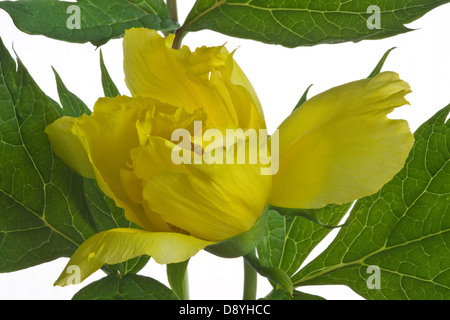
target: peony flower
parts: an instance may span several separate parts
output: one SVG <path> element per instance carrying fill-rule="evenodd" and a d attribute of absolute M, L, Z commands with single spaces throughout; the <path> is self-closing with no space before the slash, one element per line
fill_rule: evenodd
<path fill-rule="evenodd" d="M 185 45 L 179 50 L 172 49 L 173 35 L 163 38 L 154 31 L 143 29 L 131 29 L 126 32 L 123 43 L 125 80 L 132 97 L 99 98 L 90 116 L 84 115 L 78 118 L 63 117 L 50 124 L 46 130 L 55 152 L 72 169 L 85 177 L 94 178 L 103 192 L 124 210 L 126 218 L 141 228 L 122 228 L 103 231 L 87 239 L 75 252 L 55 285 L 66 285 L 70 276 L 69 266 L 79 266 L 81 281 L 106 264 L 115 264 L 146 253 L 161 264 L 182 262 L 193 256 L 200 250 L 250 230 L 261 216 L 267 204 L 291 208 L 319 208 L 329 204 L 341 204 L 375 193 L 402 168 L 412 146 L 413 138 L 406 121 L 388 119 L 386 115 L 394 109 L 407 103 L 404 97 L 411 88 L 393 72 L 382 73 L 371 79 L 364 79 L 333 88 L 309 100 L 291 114 L 278 128 L 279 145 L 275 140 L 251 146 L 252 133 L 228 144 L 230 130 L 258 133 L 266 129 L 262 108 L 253 87 L 225 47 L 202 47 L 192 52 Z M 279 162 L 272 175 L 261 173 L 271 165 L 271 161 Z M 239 161 L 238 155 L 241 150 L 248 152 L 244 161 Z M 251 150 L 256 151 L 256 160 L 250 161 Z M 215 140 L 205 135 L 214 132 Z M 174 151 L 178 158 L 174 162 Z"/>

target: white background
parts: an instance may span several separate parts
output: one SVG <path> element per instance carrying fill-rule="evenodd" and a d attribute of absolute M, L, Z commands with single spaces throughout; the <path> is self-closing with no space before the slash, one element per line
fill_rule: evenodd
<path fill-rule="evenodd" d="M 309 97 L 340 84 L 367 77 L 386 50 L 392 47 L 398 47 L 391 54 L 382 70 L 397 71 L 403 79 L 410 83 L 413 90 L 407 97 L 411 104 L 395 112 L 392 116 L 407 119 L 413 131 L 436 112 L 450 102 L 450 5 L 443 5 L 408 26 L 416 31 L 383 40 L 299 48 L 292 49 L 229 37 L 209 31 L 204 31 L 188 34 L 183 43 L 193 48 L 204 45 L 210 46 L 226 44 L 229 51 L 239 48 L 234 56 L 254 86 L 262 103 L 270 133 L 274 130 L 291 111 L 307 87 L 313 83 Z M 71 44 L 42 37 L 26 35 L 17 29 L 7 13 L 0 9 L 0 36 L 11 53 L 13 48 L 42 90 L 49 96 L 58 101 L 55 81 L 51 66 L 57 70 L 68 88 L 82 99 L 91 108 L 98 97 L 103 96 L 101 84 L 99 62 L 99 51 L 89 44 Z M 191 259 L 189 267 L 191 299 L 242 299 L 242 259 L 224 259 L 202 252 Z M 97 272 L 80 285 L 63 288 L 53 287 L 53 283 L 65 265 L 68 259 L 62 258 L 55 261 L 17 272 L 0 274 L 0 299 L 69 299 L 82 287 L 102 277 L 102 271 Z M 113 40 L 102 47 L 106 64 L 112 77 L 122 94 L 129 94 L 123 80 L 121 40 Z M 304 287 L 303 291 L 320 295 L 329 299 L 362 299 L 349 288 L 342 286 L 322 286 L 318 287 Z M 165 267 L 150 261 L 141 273 L 155 278 L 166 284 Z M 195 0 L 179 0 L 179 21 L 183 21 Z M 270 285 L 261 277 L 258 288 L 258 297 L 262 297 L 270 291 Z M 311 256 L 315 255 L 326 245 L 321 245 Z M 327 243 L 337 231 L 333 231 L 327 239 Z"/>

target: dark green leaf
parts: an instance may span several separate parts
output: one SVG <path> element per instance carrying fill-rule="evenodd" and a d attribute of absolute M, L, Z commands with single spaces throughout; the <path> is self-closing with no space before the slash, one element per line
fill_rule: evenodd
<path fill-rule="evenodd" d="M 85 192 L 88 205 L 92 218 L 97 227 L 97 231 L 107 230 L 115 228 L 126 227 L 130 227 L 131 225 L 129 221 L 125 219 L 123 209 L 117 207 L 112 199 L 106 196 L 100 189 L 96 181 L 92 179 L 84 178 L 84 184 Z"/>
<path fill-rule="evenodd" d="M 80 43 L 91 42 L 98 47 L 113 38 L 118 38 L 123 36 L 126 29 L 134 27 L 144 27 L 156 30 L 173 30 L 179 26 L 170 19 L 168 10 L 163 0 L 79 0 L 75 2 L 70 2 L 50 0 L 30 1 L 0 1 L 0 7 L 9 13 L 17 27 L 25 33 L 43 35 L 51 38 L 71 42 Z"/>
<path fill-rule="evenodd" d="M 308 46 L 326 43 L 340 43 L 350 41 L 355 42 L 366 39 L 381 39 L 409 31 L 404 25 L 419 18 L 432 9 L 450 1 L 446 0 L 435 0 L 431 1 L 413 0 L 383 1 L 379 0 L 369 1 L 364 0 L 344 1 L 307 1 L 303 0 L 281 1 L 251 0 L 198 0 L 189 14 L 183 27 L 183 31 L 194 31 L 209 29 L 231 36 L 255 40 L 272 44 L 280 44 L 287 47 Z M 369 6 L 377 6 L 380 15 L 375 11 Z"/>
<path fill-rule="evenodd" d="M 176 300 L 177 298 L 171 290 L 161 283 L 154 279 L 138 275 L 127 275 L 120 277 L 117 275 L 110 275 L 90 284 L 82 289 L 74 295 L 73 300 Z"/>
<path fill-rule="evenodd" d="M 415 143 L 404 168 L 376 194 L 359 200 L 350 214 L 348 225 L 342 229 L 331 245 L 320 255 L 292 278 L 295 286 L 314 284 L 343 284 L 352 288 L 355 292 L 368 299 L 450 299 L 450 122 L 444 122 L 450 111 L 450 104 L 421 126 L 415 133 Z"/>
<path fill-rule="evenodd" d="M 105 97 L 108 97 L 113 98 L 120 95 L 120 93 L 116 86 L 112 80 L 106 67 L 103 59 L 103 55 L 101 49 L 100 52 L 100 57 L 101 75 L 101 79 Z"/>
<path fill-rule="evenodd" d="M 63 110 L 42 92 L 19 60 L 17 70 L 15 62 L 0 40 L 0 272 L 7 272 L 22 269 L 58 258 L 70 256 L 85 239 L 95 233 L 83 192 L 83 179 L 73 172 L 58 158 L 54 154 L 47 136 L 44 132 L 45 127 L 63 114 Z"/>

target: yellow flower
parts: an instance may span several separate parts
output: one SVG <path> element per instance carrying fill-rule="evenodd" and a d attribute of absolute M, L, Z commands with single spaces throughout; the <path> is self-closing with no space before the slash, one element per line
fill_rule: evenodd
<path fill-rule="evenodd" d="M 46 130 L 55 152 L 75 171 L 86 177 L 95 178 L 102 191 L 124 210 L 126 218 L 143 229 L 114 229 L 98 233 L 85 241 L 73 255 L 66 267 L 78 265 L 83 280 L 105 264 L 115 264 L 143 254 L 151 255 L 160 264 L 182 262 L 208 246 L 249 230 L 262 214 L 267 204 L 296 208 L 319 208 L 332 203 L 342 204 L 375 192 L 401 169 L 414 141 L 406 121 L 389 119 L 385 116 L 395 108 L 407 103 L 404 97 L 411 89 L 393 72 L 382 73 L 374 78 L 352 82 L 317 95 L 292 113 L 279 128 L 279 170 L 273 175 L 261 174 L 261 169 L 267 167 L 269 154 L 258 154 L 257 161 L 214 163 L 201 160 L 213 157 L 236 160 L 235 147 L 250 150 L 248 142 L 232 144 L 232 149 L 219 145 L 208 149 L 213 143 L 211 139 L 202 145 L 197 142 L 196 125 L 201 124 L 202 134 L 212 128 L 223 134 L 231 129 L 263 131 L 266 127 L 261 105 L 250 83 L 225 47 L 202 47 L 192 52 L 185 46 L 179 50 L 172 50 L 173 35 L 163 38 L 155 32 L 145 29 L 132 29 L 126 32 L 124 40 L 124 59 L 125 81 L 133 97 L 100 98 L 96 103 L 92 115 L 76 118 L 64 117 L 49 125 Z M 172 140 L 175 130 L 184 130 L 193 140 L 177 144 Z M 71 273 L 64 271 L 55 284 L 66 285 Z M 173 150 L 181 151 L 181 164 L 174 161 Z"/>

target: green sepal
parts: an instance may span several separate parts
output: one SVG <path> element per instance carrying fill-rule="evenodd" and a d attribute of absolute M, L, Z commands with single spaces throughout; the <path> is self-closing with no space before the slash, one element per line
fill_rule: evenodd
<path fill-rule="evenodd" d="M 254 252 L 245 255 L 244 257 L 245 261 L 251 266 L 262 276 L 267 278 L 272 281 L 276 284 L 277 289 L 285 291 L 288 294 L 292 294 L 293 290 L 293 284 L 288 274 L 284 271 L 278 267 L 272 266 L 263 265 Z"/>
<path fill-rule="evenodd" d="M 89 115 L 93 112 L 89 109 L 83 101 L 70 91 L 68 89 L 55 69 L 56 68 L 51 67 L 54 73 L 57 86 L 57 90 L 59 98 L 63 111 L 64 116 L 78 117 L 84 114 Z"/>
<path fill-rule="evenodd" d="M 304 93 L 297 104 L 294 108 L 293 111 L 297 109 L 307 101 L 307 96 L 309 91 L 312 86 L 312 83 L 305 91 Z"/>
<path fill-rule="evenodd" d="M 108 71 L 104 62 L 102 51 L 100 49 L 100 59 L 101 79 L 102 85 L 105 97 L 108 97 L 113 98 L 117 96 L 120 96 L 120 93 L 117 87 L 114 83 Z"/>
<path fill-rule="evenodd" d="M 285 216 L 295 216 L 302 217 L 311 221 L 325 228 L 330 229 L 339 228 L 345 225 L 346 224 L 340 225 L 335 225 L 337 226 L 327 224 L 321 221 L 318 217 L 318 211 L 322 209 L 301 209 L 289 208 L 277 207 L 272 205 L 268 205 L 271 210 L 277 211 L 280 215 Z M 348 209 L 351 205 L 352 204 L 347 204 L 344 206 L 348 206 Z"/>
<path fill-rule="evenodd" d="M 396 47 L 394 47 L 387 50 L 373 70 L 368 77 L 369 78 L 373 78 L 378 74 L 380 73 L 383 66 L 387 58 L 392 50 L 396 49 Z"/>
<path fill-rule="evenodd" d="M 245 232 L 222 241 L 208 246 L 204 249 L 208 252 L 223 258 L 235 258 L 247 255 L 256 247 L 264 235 L 268 218 L 269 213 L 269 209 L 266 208 L 260 218 L 256 222 L 251 229 Z"/>

